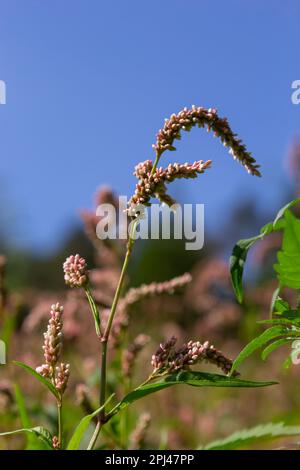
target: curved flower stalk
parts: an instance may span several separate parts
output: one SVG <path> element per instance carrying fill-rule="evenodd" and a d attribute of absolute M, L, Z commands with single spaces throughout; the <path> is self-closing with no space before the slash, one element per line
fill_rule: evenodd
<path fill-rule="evenodd" d="M 211 166 L 211 160 L 205 162 L 201 160 L 197 161 L 192 164 L 169 164 L 167 168 L 157 168 L 161 155 L 167 150 L 175 151 L 174 140 L 181 140 L 181 131 L 189 131 L 196 126 L 202 128 L 206 127 L 208 131 L 212 131 L 216 137 L 220 138 L 223 145 L 229 148 L 229 152 L 233 158 L 241 163 L 249 174 L 260 176 L 259 166 L 255 160 L 240 139 L 232 131 L 226 118 L 220 118 L 214 108 L 207 109 L 202 107 L 197 107 L 193 105 L 191 109 L 185 108 L 177 114 L 172 114 L 170 118 L 165 119 L 165 123 L 162 129 L 158 131 L 156 142 L 153 146 L 156 153 L 156 159 L 153 165 L 151 159 L 139 164 L 135 167 L 134 175 L 139 179 L 135 191 L 129 202 L 129 213 L 132 217 L 136 215 L 135 206 L 139 204 L 150 205 L 150 200 L 153 196 L 157 198 L 163 203 L 172 206 L 175 202 L 167 193 L 166 183 L 171 182 L 179 178 L 195 178 L 198 174 L 202 173 Z"/>
<path fill-rule="evenodd" d="M 58 435 L 53 437 L 53 449 L 60 449 L 62 446 L 62 407 L 63 395 L 66 389 L 68 383 L 70 372 L 70 365 L 59 361 L 62 350 L 63 307 L 58 303 L 51 306 L 50 315 L 47 330 L 44 334 L 44 343 L 43 347 L 45 363 L 36 368 L 36 372 L 51 381 L 58 393 L 57 398 L 58 420 Z"/>
<path fill-rule="evenodd" d="M 191 109 L 185 108 L 177 114 L 172 114 L 170 118 L 165 119 L 165 123 L 162 129 L 158 131 L 156 142 L 153 146 L 159 159 L 162 154 L 167 150 L 177 150 L 174 146 L 174 140 L 181 140 L 181 130 L 189 131 L 195 126 L 202 128 L 207 127 L 207 131 L 212 131 L 216 137 L 220 138 L 223 145 L 229 148 L 229 153 L 244 166 L 248 173 L 256 176 L 260 176 L 259 167 L 254 159 L 240 139 L 233 132 L 230 127 L 227 119 L 219 117 L 215 108 L 208 109 L 201 107 L 197 107 L 193 105 Z"/>

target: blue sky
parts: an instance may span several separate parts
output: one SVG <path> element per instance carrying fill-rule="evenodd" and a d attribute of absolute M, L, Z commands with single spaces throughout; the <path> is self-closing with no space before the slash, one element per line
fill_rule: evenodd
<path fill-rule="evenodd" d="M 246 174 L 242 167 L 233 162 L 224 148 L 203 131 L 188 133 L 178 146 L 178 152 L 165 154 L 163 163 L 175 158 L 180 161 L 200 159 L 214 159 L 213 169 L 193 182 L 176 185 L 175 192 L 186 202 L 205 202 L 207 225 L 216 230 L 220 220 L 225 220 L 234 203 L 255 195 L 259 209 L 275 212 L 281 201 L 280 185 L 288 182 L 282 164 L 282 158 L 290 142 L 300 131 L 300 107 L 291 103 L 291 83 L 299 77 L 299 2 L 268 0 L 212 1 L 189 0 L 113 1 L 89 0 L 0 0 L 0 79 L 7 83 L 7 105 L 0 105 L 0 184 L 1 210 L 6 212 L 6 221 L 14 227 L 13 234 L 19 242 L 43 251 L 56 245 L 71 223 L 78 220 L 78 209 L 90 206 L 96 188 L 102 184 L 112 185 L 117 192 L 130 196 L 135 182 L 131 172 L 136 162 L 153 157 L 151 146 L 164 118 L 186 106 L 193 104 L 218 108 L 220 115 L 227 116 L 234 131 L 238 133 L 262 166 L 263 178 L 257 179 Z"/>

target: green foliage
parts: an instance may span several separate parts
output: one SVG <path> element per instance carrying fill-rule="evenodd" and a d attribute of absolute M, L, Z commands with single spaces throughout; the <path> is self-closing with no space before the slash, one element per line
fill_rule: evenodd
<path fill-rule="evenodd" d="M 281 338 L 283 339 L 276 340 L 268 345 L 262 352 L 261 354 L 261 358 L 264 360 L 266 360 L 269 355 L 280 347 L 284 345 L 288 344 L 291 342 L 290 338 L 284 339 L 286 338 Z"/>
<path fill-rule="evenodd" d="M 101 336 L 101 326 L 100 317 L 99 313 L 98 308 L 94 299 L 90 291 L 90 288 L 86 286 L 85 291 L 93 316 L 95 325 L 95 329 L 97 336 Z"/>
<path fill-rule="evenodd" d="M 104 407 L 110 402 L 114 395 L 114 394 L 109 397 L 109 398 L 104 405 L 99 408 L 92 413 L 87 415 L 80 421 L 73 434 L 68 444 L 67 449 L 68 450 L 78 450 L 80 446 L 82 440 L 93 418 L 97 416 Z"/>
<path fill-rule="evenodd" d="M 8 432 L 0 433 L 0 436 L 6 436 L 18 434 L 23 433 L 28 433 L 35 436 L 43 442 L 47 447 L 47 449 L 52 449 L 52 435 L 46 428 L 39 426 L 36 427 L 30 428 L 24 428 Z"/>
<path fill-rule="evenodd" d="M 249 446 L 251 444 L 258 443 L 283 437 L 300 435 L 300 426 L 287 426 L 283 423 L 269 423 L 264 425 L 260 425 L 253 428 L 238 431 L 223 439 L 216 440 L 199 449 L 206 450 L 231 450 Z"/>
<path fill-rule="evenodd" d="M 19 413 L 22 426 L 27 429 L 32 428 L 32 424 L 27 411 L 25 403 L 25 399 L 23 395 L 19 386 L 16 383 L 14 386 L 15 398 Z M 28 432 L 26 435 L 27 440 L 26 443 L 26 450 L 37 450 L 48 449 L 48 444 L 43 443 L 43 440 L 39 439 L 35 433 Z"/>
<path fill-rule="evenodd" d="M 279 283 L 281 287 L 288 287 L 294 289 L 300 289 L 300 219 L 296 218 L 288 209 L 285 213 L 285 224 L 283 238 L 282 249 L 277 254 L 278 262 L 274 267 L 277 273 Z"/>
<path fill-rule="evenodd" d="M 252 245 L 254 245 L 257 241 L 262 239 L 266 235 L 263 233 L 249 239 L 239 240 L 234 247 L 232 254 L 230 258 L 230 270 L 232 283 L 233 287 L 237 300 L 241 303 L 243 300 L 243 276 L 244 266 L 247 258 L 248 252 Z"/>
<path fill-rule="evenodd" d="M 234 248 L 230 263 L 231 277 L 235 293 L 238 300 L 242 301 L 243 296 L 242 281 L 244 263 L 249 249 L 254 243 L 275 230 L 283 230 L 283 239 L 281 248 L 277 254 L 277 262 L 274 266 L 277 276 L 279 284 L 273 295 L 270 309 L 272 318 L 258 323 L 272 324 L 272 326 L 251 341 L 241 352 L 233 363 L 232 372 L 249 356 L 255 351 L 261 347 L 265 347 L 262 353 L 262 359 L 266 359 L 270 353 L 282 346 L 292 342 L 300 338 L 300 304 L 294 309 L 290 306 L 288 302 L 279 296 L 281 290 L 285 287 L 297 290 L 300 290 L 300 220 L 289 209 L 300 202 L 299 197 L 285 206 L 279 211 L 274 221 L 263 227 L 259 235 L 248 240 L 240 240 Z M 290 356 L 285 362 L 285 367 L 287 367 L 292 363 Z M 297 356 L 297 350 L 292 353 Z"/>
<path fill-rule="evenodd" d="M 296 269 L 293 265 L 293 257 L 297 254 L 299 262 L 300 258 L 300 221 L 294 217 L 288 209 L 300 202 L 300 198 L 297 198 L 286 205 L 278 212 L 273 222 L 269 223 L 262 228 L 259 234 L 251 238 L 238 241 L 234 248 L 229 262 L 231 278 L 233 287 L 237 300 L 241 303 L 243 299 L 243 277 L 244 267 L 247 257 L 249 249 L 258 241 L 262 240 L 266 236 L 275 231 L 284 230 L 284 240 L 283 251 L 279 253 L 278 263 L 275 268 L 278 273 L 278 276 L 281 286 L 286 286 L 293 287 L 300 284 L 300 268 Z"/>
<path fill-rule="evenodd" d="M 231 372 L 237 369 L 240 364 L 249 356 L 258 349 L 265 345 L 272 340 L 277 339 L 283 337 L 288 341 L 292 341 L 299 336 L 299 331 L 295 331 L 286 326 L 280 325 L 276 325 L 278 326 L 273 326 L 265 331 L 261 334 L 255 338 L 243 349 L 235 360 L 233 364 Z"/>
<path fill-rule="evenodd" d="M 60 398 L 60 397 L 59 393 L 51 382 L 47 379 L 38 373 L 33 369 L 29 366 L 21 362 L 17 361 L 13 361 L 13 363 L 22 368 L 28 372 L 33 376 L 41 383 L 58 399 Z"/>
<path fill-rule="evenodd" d="M 218 387 L 251 388 L 262 387 L 276 384 L 276 382 L 259 382 L 244 380 L 234 377 L 228 377 L 223 375 L 192 371 L 183 371 L 170 375 L 168 375 L 153 383 L 148 383 L 137 388 L 126 395 L 109 414 L 113 415 L 125 408 L 135 401 L 148 395 L 164 389 L 174 385 L 184 384 L 196 387 Z"/>

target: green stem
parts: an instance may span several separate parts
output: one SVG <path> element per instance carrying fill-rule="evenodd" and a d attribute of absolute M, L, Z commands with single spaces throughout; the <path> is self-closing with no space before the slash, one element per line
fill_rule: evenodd
<path fill-rule="evenodd" d="M 57 404 L 58 420 L 58 435 L 59 449 L 62 449 L 62 403 L 61 399 L 59 400 L 57 400 Z"/>
<path fill-rule="evenodd" d="M 156 152 L 156 158 L 153 166 L 151 171 L 151 175 L 153 175 L 156 169 L 160 159 L 161 153 Z"/>
<path fill-rule="evenodd" d="M 106 387 L 107 351 L 107 346 L 113 322 L 117 307 L 121 294 L 124 280 L 135 240 L 135 231 L 137 222 L 133 222 L 127 246 L 127 249 L 118 284 L 113 301 L 108 321 L 104 333 L 101 337 L 102 348 L 100 386 L 100 406 L 105 405 Z M 104 406 L 99 415 L 97 425 L 88 448 L 89 450 L 93 449 L 101 430 L 102 425 L 106 422 L 105 408 Z"/>
<path fill-rule="evenodd" d="M 132 391 L 137 391 L 150 382 L 154 379 L 158 378 L 160 376 L 153 373 L 151 373 L 145 381 L 141 383 L 138 387 L 137 387 Z M 108 422 L 111 418 L 117 414 L 122 404 L 122 399 L 106 416 L 106 422 Z M 126 408 L 128 405 L 127 403 Z M 165 374 L 160 374 L 163 375 Z M 125 409 L 124 407 L 124 409 L 123 412 Z"/>
<path fill-rule="evenodd" d="M 106 379 L 107 357 L 107 347 L 108 343 L 107 340 L 103 342 L 102 343 L 102 351 L 101 364 L 100 385 L 100 406 L 101 406 L 105 403 L 106 387 Z M 99 416 L 99 420 L 100 422 L 104 422 L 105 414 L 105 408 L 103 408 L 100 413 Z"/>
<path fill-rule="evenodd" d="M 107 341 L 103 337 L 102 342 L 101 368 L 100 377 L 100 407 L 103 406 L 103 407 L 99 413 L 98 418 L 97 424 L 90 442 L 88 446 L 87 450 L 93 450 L 101 430 L 102 426 L 105 422 L 105 410 L 104 403 L 105 405 L 106 385 L 106 379 L 107 357 Z"/>
<path fill-rule="evenodd" d="M 131 254 L 133 245 L 135 240 L 133 238 L 129 238 L 129 240 L 125 258 L 121 273 L 118 284 L 113 301 L 108 321 L 103 337 L 103 341 L 108 341 L 111 330 L 112 325 L 121 293 L 126 272 L 128 267 L 129 261 Z"/>
<path fill-rule="evenodd" d="M 127 249 L 123 265 L 111 309 L 107 324 L 103 336 L 100 332 L 100 324 L 98 309 L 94 307 L 95 303 L 91 294 L 87 287 L 86 292 L 94 316 L 97 334 L 101 337 L 102 346 L 100 386 L 100 406 L 104 405 L 106 393 L 106 380 L 107 358 L 107 347 L 110 334 L 115 314 L 117 310 L 117 306 L 121 295 L 123 284 L 135 240 L 135 233 L 138 220 L 132 222 L 132 224 L 128 242 Z M 98 418 L 98 422 L 87 450 L 91 450 L 93 449 L 99 435 L 102 426 L 106 421 L 105 407 L 103 406 Z M 154 174 L 158 164 L 161 154 L 156 151 L 156 159 L 150 174 Z"/>
<path fill-rule="evenodd" d="M 96 442 L 101 429 L 103 424 L 100 420 L 98 415 L 98 421 L 92 437 L 88 445 L 87 450 L 91 450 L 93 449 Z M 111 400 L 115 395 L 116 394 L 112 394 L 106 401 L 102 406 L 99 411 L 101 411 Z M 95 416 L 95 413 L 92 413 L 93 416 Z"/>

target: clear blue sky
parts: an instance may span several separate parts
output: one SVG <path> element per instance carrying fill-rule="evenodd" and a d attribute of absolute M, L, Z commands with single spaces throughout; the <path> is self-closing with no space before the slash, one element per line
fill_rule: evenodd
<path fill-rule="evenodd" d="M 182 193 L 186 202 L 205 202 L 208 225 L 216 228 L 220 219 L 224 219 L 235 201 L 255 195 L 259 208 L 278 208 L 280 183 L 288 181 L 282 166 L 282 158 L 290 141 L 300 130 L 300 106 L 291 105 L 291 82 L 300 78 L 299 63 L 299 30 L 300 4 L 296 1 L 265 0 L 215 1 L 187 0 L 110 0 L 0 0 L 0 78 L 7 84 L 7 104 L 0 106 L 0 195 L 13 210 L 9 218 L 16 225 L 19 242 L 41 249 L 53 246 L 72 222 L 78 217 L 78 209 L 90 206 L 95 189 L 103 183 L 111 185 L 120 193 L 130 195 L 135 181 L 131 174 L 136 162 L 152 157 L 151 145 L 166 116 L 192 104 L 218 108 L 220 115 L 226 115 L 235 131 L 239 134 L 262 166 L 263 178 L 258 180 L 248 175 L 210 135 L 196 130 L 180 142 L 177 153 L 164 154 L 164 162 L 175 158 L 181 161 L 213 158 L 213 170 L 188 185 L 179 183 L 174 193 Z"/>

